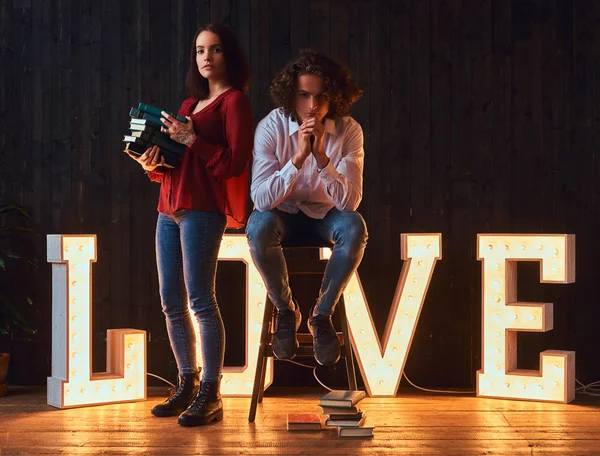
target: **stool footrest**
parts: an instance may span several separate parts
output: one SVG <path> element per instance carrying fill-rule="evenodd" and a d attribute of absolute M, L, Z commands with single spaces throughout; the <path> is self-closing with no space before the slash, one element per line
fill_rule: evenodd
<path fill-rule="evenodd" d="M 299 343 L 299 344 L 303 345 L 304 344 L 308 344 L 312 345 L 313 343 L 313 339 L 312 334 L 308 333 L 297 333 L 297 339 Z M 344 338 L 343 333 L 339 332 L 336 333 L 341 346 L 342 345 L 344 344 Z"/>

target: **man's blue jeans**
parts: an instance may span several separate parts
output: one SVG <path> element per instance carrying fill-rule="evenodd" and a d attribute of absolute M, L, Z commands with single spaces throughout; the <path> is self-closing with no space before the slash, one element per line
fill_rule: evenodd
<path fill-rule="evenodd" d="M 218 253 L 226 225 L 226 216 L 220 213 L 191 210 L 181 210 L 170 216 L 159 213 L 156 231 L 156 251 L 160 294 L 163 312 L 166 318 L 167 330 L 180 375 L 198 373 L 198 366 L 196 354 L 196 338 L 188 305 L 188 299 L 192 311 L 199 324 L 201 341 L 203 365 L 202 380 L 210 382 L 220 379 L 224 359 L 225 337 L 224 326 L 216 299 L 215 284 Z"/>
<path fill-rule="evenodd" d="M 282 310 L 289 308 L 292 298 L 286 264 L 281 244 L 287 240 L 298 239 L 306 239 L 334 244 L 332 255 L 327 265 L 316 304 L 317 311 L 324 315 L 333 315 L 336 305 L 349 280 L 358 267 L 362 259 L 368 236 L 365 222 L 359 212 L 341 212 L 334 208 L 322 219 L 313 219 L 303 213 L 291 214 L 275 209 L 268 211 L 254 211 L 249 218 L 246 231 L 253 260 L 262 277 L 267 289 L 268 296 L 276 308 Z"/>

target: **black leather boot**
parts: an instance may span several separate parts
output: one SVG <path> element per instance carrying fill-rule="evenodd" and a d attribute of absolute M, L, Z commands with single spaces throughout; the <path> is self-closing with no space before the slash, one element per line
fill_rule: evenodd
<path fill-rule="evenodd" d="M 185 426 L 196 426 L 205 425 L 223 420 L 223 406 L 220 393 L 220 378 L 218 381 L 208 382 L 203 381 L 200 390 L 188 408 L 178 417 L 178 424 Z"/>
<path fill-rule="evenodd" d="M 185 410 L 196 395 L 199 390 L 200 385 L 199 378 L 199 374 L 186 374 L 179 377 L 177 388 L 173 388 L 169 397 L 164 403 L 156 405 L 151 409 L 151 413 L 157 417 L 166 417 L 177 416 Z"/>

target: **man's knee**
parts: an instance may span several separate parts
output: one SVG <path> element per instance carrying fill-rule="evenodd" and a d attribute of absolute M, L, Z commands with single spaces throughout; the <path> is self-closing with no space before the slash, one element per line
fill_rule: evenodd
<path fill-rule="evenodd" d="M 253 211 L 248 220 L 246 228 L 246 233 L 250 246 L 254 248 L 262 248 L 267 246 L 274 240 L 281 236 L 282 227 L 279 215 L 274 211 L 260 211 Z"/>
<path fill-rule="evenodd" d="M 365 248 L 368 237 L 368 234 L 366 224 L 360 213 L 356 212 L 351 212 L 349 213 L 344 213 L 343 218 L 343 226 L 341 233 L 343 243 L 354 248 Z"/>

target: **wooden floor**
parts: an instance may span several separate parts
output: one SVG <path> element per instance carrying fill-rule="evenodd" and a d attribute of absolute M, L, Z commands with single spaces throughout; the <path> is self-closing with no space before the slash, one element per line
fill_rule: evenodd
<path fill-rule="evenodd" d="M 393 399 L 364 399 L 360 406 L 367 411 L 370 422 L 376 426 L 374 439 L 339 439 L 334 429 L 325 429 L 320 432 L 291 433 L 286 431 L 286 415 L 288 411 L 321 413 L 316 401 L 324 390 L 308 389 L 269 389 L 253 424 L 247 422 L 249 399 L 225 398 L 225 421 L 212 426 L 197 428 L 184 428 L 177 425 L 175 418 L 158 419 L 150 415 L 150 408 L 162 400 L 163 388 L 150 389 L 148 402 L 58 410 L 47 406 L 44 389 L 12 388 L 9 396 L 0 399 L 0 455 L 27 454 L 137 454 L 186 455 L 193 454 L 226 455 L 243 454 L 270 455 L 429 454 L 452 455 L 552 455 L 600 454 L 600 398 L 581 397 L 569 405 L 482 399 L 469 396 L 454 397 L 403 390 Z"/>

